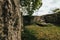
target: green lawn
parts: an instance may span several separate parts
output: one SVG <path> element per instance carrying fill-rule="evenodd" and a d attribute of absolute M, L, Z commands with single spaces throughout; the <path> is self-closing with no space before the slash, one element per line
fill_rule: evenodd
<path fill-rule="evenodd" d="M 25 30 L 23 35 L 24 39 L 25 40 L 60 40 L 60 26 L 56 26 L 52 25 L 45 26 L 41 27 L 43 26 L 33 25 L 28 25 L 30 26 L 25 26 Z"/>

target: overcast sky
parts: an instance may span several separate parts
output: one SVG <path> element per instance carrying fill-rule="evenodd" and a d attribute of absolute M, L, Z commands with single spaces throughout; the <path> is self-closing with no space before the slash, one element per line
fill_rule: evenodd
<path fill-rule="evenodd" d="M 53 9 L 58 8 L 60 8 L 60 0 L 42 0 L 42 4 L 43 3 L 41 7 L 40 7 L 38 11 L 37 11 L 32 15 L 37 15 L 35 16 L 39 15 L 38 16 L 49 14 L 51 14 Z"/>

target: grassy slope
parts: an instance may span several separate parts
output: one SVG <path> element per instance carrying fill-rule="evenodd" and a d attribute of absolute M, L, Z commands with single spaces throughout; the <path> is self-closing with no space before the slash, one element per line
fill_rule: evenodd
<path fill-rule="evenodd" d="M 25 29 L 25 34 L 26 40 L 56 40 L 60 40 L 60 27 L 59 27 L 52 25 L 45 26 L 43 27 L 35 25 L 28 25 L 30 26 L 26 26 Z M 33 36 L 32 37 L 32 35 L 33 35 Z M 27 37 L 26 38 L 26 36 L 27 36 Z M 36 39 L 34 39 L 34 38 L 35 38 Z"/>

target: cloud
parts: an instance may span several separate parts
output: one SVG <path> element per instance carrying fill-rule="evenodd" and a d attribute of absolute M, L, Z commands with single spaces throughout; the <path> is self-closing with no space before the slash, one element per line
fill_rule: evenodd
<path fill-rule="evenodd" d="M 42 0 L 43 5 L 42 5 L 40 9 L 39 7 L 39 9 L 36 13 L 35 11 L 33 15 L 38 16 L 40 16 L 48 14 L 52 14 L 52 10 L 56 8 L 60 8 L 60 0 Z"/>

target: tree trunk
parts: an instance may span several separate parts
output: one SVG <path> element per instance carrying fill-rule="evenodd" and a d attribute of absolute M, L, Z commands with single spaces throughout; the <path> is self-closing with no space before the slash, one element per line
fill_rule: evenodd
<path fill-rule="evenodd" d="M 17 0 L 0 0 L 0 26 L 1 24 L 0 29 L 1 29 L 0 34 L 3 34 L 1 35 L 0 36 L 0 40 L 21 40 L 21 17 L 20 6 L 19 8 L 20 3 L 19 2 L 21 1 Z"/>

